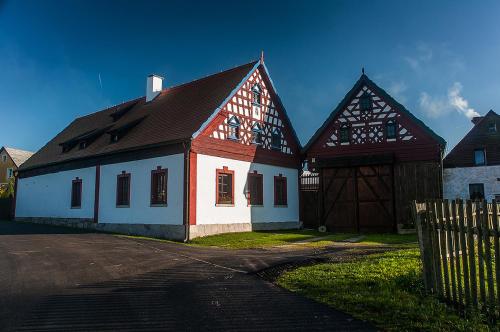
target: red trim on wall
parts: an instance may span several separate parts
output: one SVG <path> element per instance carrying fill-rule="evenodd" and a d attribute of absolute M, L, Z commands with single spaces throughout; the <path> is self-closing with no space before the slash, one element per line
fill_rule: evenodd
<path fill-rule="evenodd" d="M 229 170 L 227 166 L 223 166 L 223 168 L 221 169 L 216 169 L 215 185 L 216 189 L 216 204 L 226 205 L 229 203 L 223 203 L 219 202 L 219 192 L 218 179 L 219 175 L 224 174 L 232 175 L 231 176 L 231 201 L 230 205 L 234 205 L 234 184 L 235 180 L 234 175 L 234 171 L 230 170 Z"/>
<path fill-rule="evenodd" d="M 98 223 L 99 213 L 99 205 L 100 185 L 100 165 L 96 165 L 95 184 L 94 204 L 94 217 L 93 221 L 94 223 Z"/>
<path fill-rule="evenodd" d="M 189 192 L 189 225 L 196 225 L 196 205 L 197 183 L 197 154 L 191 151 L 189 157 L 190 159 L 189 164 L 190 168 L 189 172 L 190 182 L 189 180 L 190 185 Z"/>

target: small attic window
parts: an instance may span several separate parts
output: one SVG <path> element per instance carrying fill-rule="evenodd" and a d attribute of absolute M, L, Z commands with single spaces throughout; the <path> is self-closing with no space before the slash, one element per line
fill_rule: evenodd
<path fill-rule="evenodd" d="M 389 139 L 395 139 L 396 137 L 396 124 L 394 120 L 391 120 L 386 123 L 386 138 Z"/>
<path fill-rule="evenodd" d="M 86 148 L 87 146 L 87 142 L 85 141 L 83 141 L 79 143 L 79 149 L 81 150 Z"/>
<path fill-rule="evenodd" d="M 63 145 L 62 148 L 62 152 L 65 153 L 70 151 L 72 147 L 73 146 L 67 145 Z"/>
<path fill-rule="evenodd" d="M 343 125 L 340 129 L 340 143 L 349 143 L 350 129 L 347 125 Z"/>
<path fill-rule="evenodd" d="M 240 122 L 237 117 L 234 116 L 230 118 L 230 119 L 228 122 L 228 127 L 229 125 L 228 132 L 228 137 L 229 139 L 238 140 L 239 138 L 239 132 Z"/>
<path fill-rule="evenodd" d="M 261 89 L 259 84 L 255 84 L 252 88 L 252 103 L 255 105 L 261 105 Z"/>
<path fill-rule="evenodd" d="M 366 93 L 365 93 L 360 97 L 359 104 L 359 109 L 363 111 L 371 109 L 372 105 L 372 99 L 370 95 Z"/>
<path fill-rule="evenodd" d="M 119 138 L 120 138 L 118 134 L 112 134 L 110 137 L 111 144 L 112 143 L 118 142 Z"/>
<path fill-rule="evenodd" d="M 272 133 L 271 140 L 271 147 L 274 149 L 281 150 L 281 132 L 279 128 L 275 128 Z"/>
<path fill-rule="evenodd" d="M 255 144 L 259 145 L 262 144 L 262 130 L 260 125 L 257 122 L 253 125 L 252 130 L 252 143 Z"/>
<path fill-rule="evenodd" d="M 497 132 L 497 128 L 496 123 L 497 122 L 493 121 L 488 124 L 488 131 L 489 133 L 493 133 Z"/>

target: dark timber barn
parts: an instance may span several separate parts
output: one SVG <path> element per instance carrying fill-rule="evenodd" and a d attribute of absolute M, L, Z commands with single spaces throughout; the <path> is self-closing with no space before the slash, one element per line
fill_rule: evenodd
<path fill-rule="evenodd" d="M 407 225 L 411 222 L 410 201 L 442 197 L 442 158 L 446 142 L 389 95 L 363 74 L 328 118 L 312 137 L 303 150 L 304 158 L 312 175 L 318 174 L 320 180 L 302 179 L 302 217 L 305 227 L 317 227 L 324 224 L 330 231 L 382 232 L 396 231 L 398 224 Z M 310 189 L 313 182 L 319 183 L 316 191 Z"/>

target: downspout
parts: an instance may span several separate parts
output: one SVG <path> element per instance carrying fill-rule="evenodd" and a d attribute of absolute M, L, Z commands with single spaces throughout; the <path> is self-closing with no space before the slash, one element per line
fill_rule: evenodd
<path fill-rule="evenodd" d="M 184 154 L 184 189 L 183 187 L 184 195 L 184 218 L 183 222 L 185 229 L 185 236 L 183 242 L 185 243 L 189 241 L 189 211 L 190 201 L 189 203 L 190 183 L 190 162 L 191 140 L 183 142 Z"/>

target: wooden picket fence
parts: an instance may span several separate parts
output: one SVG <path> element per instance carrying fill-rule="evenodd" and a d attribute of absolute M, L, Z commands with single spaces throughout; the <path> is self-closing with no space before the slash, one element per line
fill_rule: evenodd
<path fill-rule="evenodd" d="M 413 212 L 416 223 L 423 266 L 423 276 L 426 290 L 464 310 L 481 310 L 494 319 L 498 319 L 500 307 L 500 288 L 498 284 L 500 280 L 499 205 L 494 199 L 490 204 L 485 201 L 461 201 L 434 200 L 421 203 L 413 202 Z"/>

